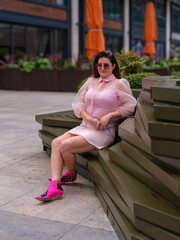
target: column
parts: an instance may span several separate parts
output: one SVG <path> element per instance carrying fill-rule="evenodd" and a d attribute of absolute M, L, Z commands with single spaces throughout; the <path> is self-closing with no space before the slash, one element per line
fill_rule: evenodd
<path fill-rule="evenodd" d="M 170 0 L 166 0 L 166 59 L 169 59 L 170 57 L 170 28 L 171 18 L 170 14 L 171 14 L 170 4 Z"/>
<path fill-rule="evenodd" d="M 71 60 L 73 64 L 75 64 L 78 58 L 79 52 L 79 29 L 78 25 L 79 7 L 79 0 L 71 0 L 71 13 L 72 11 L 71 20 L 71 42 L 72 58 Z"/>
<path fill-rule="evenodd" d="M 129 51 L 130 41 L 130 28 L 129 24 L 130 18 L 129 3 L 130 5 L 129 0 L 125 0 L 127 1 L 124 1 L 124 25 L 123 24 L 124 29 L 123 44 L 124 42 L 123 46 L 124 44 L 125 51 Z"/>

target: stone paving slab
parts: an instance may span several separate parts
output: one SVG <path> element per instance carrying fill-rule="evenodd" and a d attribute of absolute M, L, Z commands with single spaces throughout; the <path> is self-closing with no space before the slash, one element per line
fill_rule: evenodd
<path fill-rule="evenodd" d="M 118 239 L 95 194 L 93 184 L 82 177 L 78 175 L 77 181 L 63 186 L 64 190 L 64 195 L 62 200 L 53 201 L 48 203 L 44 203 L 34 200 L 36 196 L 46 191 L 49 182 L 50 172 L 50 161 L 48 156 L 43 150 L 41 141 L 38 136 L 38 130 L 42 127 L 35 120 L 35 115 L 66 110 L 71 110 L 71 103 L 75 95 L 75 93 L 48 92 L 4 91 L 0 90 L 0 130 L 1 134 L 0 147 L 0 239 L 5 240 L 33 240 L 56 240 L 69 240 L 73 239 L 84 240 L 110 240 L 116 240 Z"/>

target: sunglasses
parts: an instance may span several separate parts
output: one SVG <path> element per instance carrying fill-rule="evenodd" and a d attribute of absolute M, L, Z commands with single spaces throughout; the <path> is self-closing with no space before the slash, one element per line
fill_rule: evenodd
<path fill-rule="evenodd" d="M 102 69 L 102 66 L 105 70 L 109 69 L 109 68 L 111 65 L 107 63 L 103 64 L 105 65 L 99 63 L 98 65 L 97 63 L 95 67 L 99 70 L 100 69 Z"/>

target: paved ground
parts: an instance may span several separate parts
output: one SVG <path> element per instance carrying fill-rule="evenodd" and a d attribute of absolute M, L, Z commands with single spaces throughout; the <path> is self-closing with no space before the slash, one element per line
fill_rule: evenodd
<path fill-rule="evenodd" d="M 50 175 L 49 159 L 46 154 L 42 149 L 42 145 L 38 135 L 38 131 L 41 127 L 34 119 L 35 114 L 45 113 L 71 109 L 71 103 L 75 93 L 44 92 L 4 91 L 0 90 L 0 190 L 0 240 L 60 240 L 116 240 L 118 239 L 107 218 L 94 192 L 93 185 L 81 176 L 78 176 L 78 180 L 68 186 L 64 186 L 64 196 L 62 200 L 58 200 L 47 203 L 38 202 L 34 197 L 42 193 L 47 189 L 48 183 L 48 178 Z"/>

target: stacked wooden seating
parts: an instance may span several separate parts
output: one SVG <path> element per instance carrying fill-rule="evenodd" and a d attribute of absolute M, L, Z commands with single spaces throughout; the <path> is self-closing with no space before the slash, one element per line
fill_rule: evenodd
<path fill-rule="evenodd" d="M 82 154 L 77 154 L 78 165 L 87 171 L 84 177 L 88 173 L 94 184 L 96 194 L 120 240 L 148 240 L 152 239 L 159 240 L 180 240 L 180 153 L 179 149 L 180 135 L 180 124 L 179 107 L 180 87 L 176 87 L 176 82 L 172 80 L 171 84 L 168 85 L 169 77 L 161 78 L 147 77 L 143 83 L 144 91 L 150 92 L 150 101 L 141 94 L 138 100 L 136 112 L 134 116 L 125 119 L 118 127 L 118 132 L 121 139 L 110 147 L 99 151 L 90 152 Z M 50 150 L 50 143 L 54 137 L 60 135 L 71 127 L 69 124 L 74 119 L 73 127 L 81 122 L 74 115 L 72 111 L 51 114 L 51 116 L 45 115 L 40 115 L 36 116 L 36 120 L 42 124 L 42 128 L 39 132 L 45 150 Z M 56 118 L 55 114 L 63 124 L 59 122 L 54 125 L 50 120 Z M 165 97 L 162 92 L 165 87 L 166 91 Z M 161 93 L 157 94 L 158 88 Z M 68 124 L 65 123 L 66 118 Z M 178 97 L 173 96 L 178 94 Z"/>

